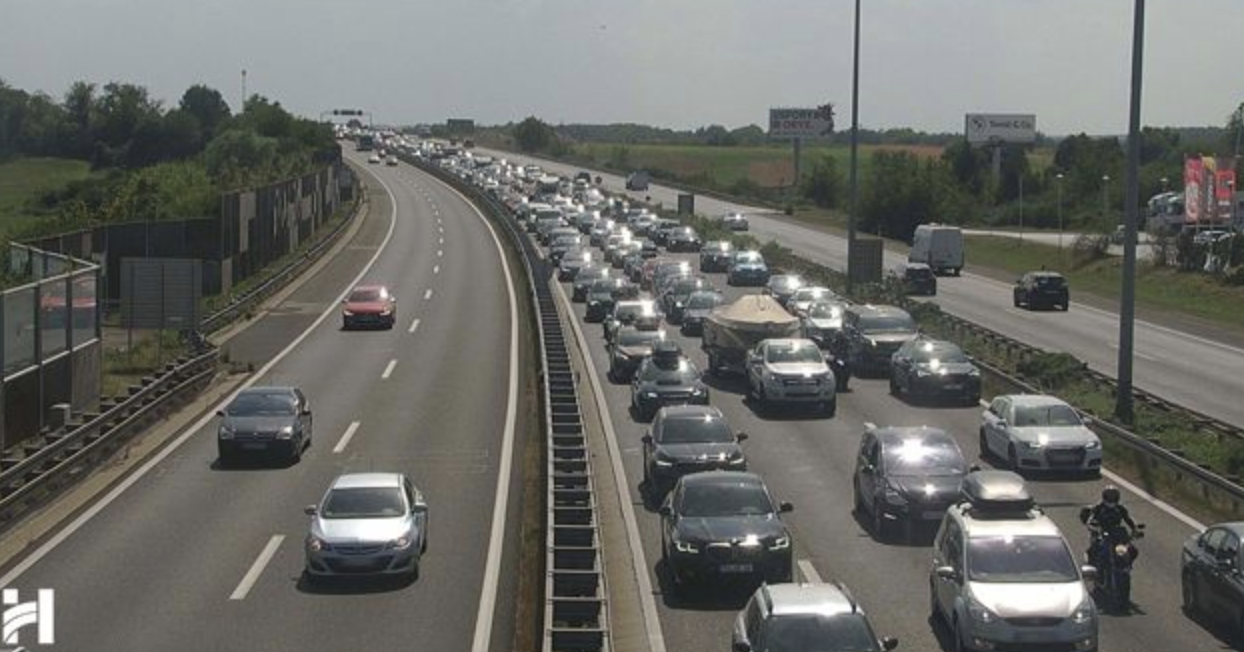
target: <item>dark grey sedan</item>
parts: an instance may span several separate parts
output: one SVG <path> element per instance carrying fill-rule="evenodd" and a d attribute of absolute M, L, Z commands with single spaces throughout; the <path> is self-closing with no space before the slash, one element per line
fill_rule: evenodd
<path fill-rule="evenodd" d="M 746 458 L 740 443 L 748 437 L 745 433 L 734 433 L 721 411 L 713 406 L 683 406 L 665 407 L 658 411 L 649 434 L 643 437 L 644 451 L 644 482 L 650 496 L 662 498 L 682 475 L 711 470 L 746 470 Z"/>
<path fill-rule="evenodd" d="M 217 413 L 221 420 L 218 431 L 218 454 L 220 462 L 226 464 L 245 454 L 257 454 L 278 455 L 287 459 L 292 463 L 299 460 L 303 451 L 312 444 L 312 416 L 308 400 L 297 387 L 252 387 L 243 390 L 222 410 Z"/>

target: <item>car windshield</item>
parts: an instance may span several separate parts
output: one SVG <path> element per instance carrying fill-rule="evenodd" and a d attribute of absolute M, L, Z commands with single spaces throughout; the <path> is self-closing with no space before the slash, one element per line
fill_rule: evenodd
<path fill-rule="evenodd" d="M 712 242 L 704 247 L 704 251 L 719 252 L 728 252 L 732 247 L 731 243 L 723 242 Z"/>
<path fill-rule="evenodd" d="M 927 342 L 913 347 L 912 358 L 915 362 L 928 363 L 932 365 L 965 363 L 969 360 L 960 347 L 952 343 L 942 342 Z"/>
<path fill-rule="evenodd" d="M 812 304 L 808 311 L 808 315 L 813 318 L 822 319 L 839 319 L 842 315 L 842 308 L 838 305 L 823 303 Z"/>
<path fill-rule="evenodd" d="M 823 362 L 823 356 L 816 344 L 806 343 L 798 343 L 796 344 L 772 344 L 767 347 L 765 360 L 770 363 L 810 363 Z"/>
<path fill-rule="evenodd" d="M 587 268 L 580 271 L 578 281 L 584 284 L 588 284 L 592 281 L 607 277 L 610 272 L 604 268 L 593 267 L 591 268 Z"/>
<path fill-rule="evenodd" d="M 797 289 L 803 285 L 803 281 L 800 277 L 791 275 L 775 276 L 770 282 L 770 286 L 774 291 L 781 292 L 791 292 Z"/>
<path fill-rule="evenodd" d="M 860 318 L 860 329 L 866 332 L 912 332 L 916 330 L 915 323 L 909 315 L 903 314 L 886 314 L 882 315 L 865 315 Z"/>
<path fill-rule="evenodd" d="M 755 482 L 739 481 L 741 482 L 707 482 L 695 483 L 685 488 L 681 495 L 680 514 L 685 517 L 761 516 L 773 513 L 773 506 L 762 486 Z"/>
<path fill-rule="evenodd" d="M 970 538 L 967 551 L 967 562 L 970 580 L 975 582 L 996 583 L 1065 583 L 1078 581 L 1079 577 L 1074 559 L 1062 538 L 1055 536 L 986 536 Z"/>
<path fill-rule="evenodd" d="M 710 443 L 734 443 L 734 435 L 725 419 L 706 414 L 702 416 L 667 418 L 663 420 L 656 439 L 663 444 Z"/>
<path fill-rule="evenodd" d="M 664 339 L 664 332 L 659 330 L 651 330 L 653 331 L 629 329 L 619 333 L 618 338 L 619 345 L 624 347 L 639 346 L 647 344 L 651 344 Z"/>
<path fill-rule="evenodd" d="M 619 305 L 615 313 L 615 318 L 621 321 L 628 321 L 638 317 L 655 315 L 655 311 L 651 304 L 631 304 L 627 305 Z"/>
<path fill-rule="evenodd" d="M 876 638 L 866 619 L 861 614 L 841 614 L 830 616 L 815 614 L 791 614 L 771 617 L 767 622 L 762 640 L 758 648 L 770 652 L 874 652 L 877 648 Z"/>
<path fill-rule="evenodd" d="M 226 410 L 227 414 L 233 416 L 290 416 L 296 414 L 296 405 L 293 397 L 284 393 L 241 393 L 228 406 Z"/>
<path fill-rule="evenodd" d="M 741 252 L 736 255 L 736 262 L 741 263 L 758 264 L 763 262 L 763 257 L 757 252 Z"/>
<path fill-rule="evenodd" d="M 378 289 L 357 289 L 352 291 L 348 298 L 348 302 L 372 302 L 381 300 L 382 296 L 382 292 Z"/>
<path fill-rule="evenodd" d="M 330 492 L 321 511 L 323 517 L 333 519 L 389 518 L 405 515 L 406 509 L 402 491 L 396 487 L 357 487 L 335 489 Z"/>
<path fill-rule="evenodd" d="M 914 439 L 905 441 L 898 445 L 884 447 L 884 460 L 888 474 L 894 476 L 946 476 L 961 475 L 965 473 L 965 461 L 959 450 L 949 442 L 931 442 Z"/>
<path fill-rule="evenodd" d="M 688 297 L 687 307 L 691 309 L 697 309 L 712 308 L 722 304 L 722 296 L 715 292 L 695 292 Z"/>
<path fill-rule="evenodd" d="M 590 293 L 596 295 L 611 295 L 614 291 L 624 287 L 620 279 L 601 279 L 593 282 L 590 287 Z"/>
<path fill-rule="evenodd" d="M 1014 425 L 1018 427 L 1043 427 L 1078 426 L 1082 423 L 1074 410 L 1065 404 L 1049 404 L 1051 405 L 1027 406 L 1017 406 L 1015 410 Z"/>

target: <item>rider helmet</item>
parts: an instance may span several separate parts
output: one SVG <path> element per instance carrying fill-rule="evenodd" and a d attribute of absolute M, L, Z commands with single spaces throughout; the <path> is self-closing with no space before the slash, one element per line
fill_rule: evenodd
<path fill-rule="evenodd" d="M 1107 485 L 1102 491 L 1102 501 L 1107 504 L 1114 505 L 1119 504 L 1121 496 L 1118 488 L 1112 485 Z"/>

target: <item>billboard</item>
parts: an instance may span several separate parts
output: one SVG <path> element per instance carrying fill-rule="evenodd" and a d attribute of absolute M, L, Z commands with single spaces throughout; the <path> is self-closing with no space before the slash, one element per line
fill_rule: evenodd
<path fill-rule="evenodd" d="M 965 135 L 970 144 L 1007 143 L 1028 144 L 1036 141 L 1036 116 L 1032 114 L 998 114 L 970 113 L 965 115 Z"/>
<path fill-rule="evenodd" d="M 473 134 L 475 130 L 475 124 L 473 119 L 455 119 L 451 118 L 446 120 L 446 127 L 448 132 L 452 134 Z"/>
<path fill-rule="evenodd" d="M 1184 209 L 1185 223 L 1193 225 L 1202 224 L 1224 223 L 1232 220 L 1232 204 L 1236 181 L 1235 168 L 1235 160 L 1230 157 L 1217 158 L 1208 156 L 1193 155 L 1185 157 L 1184 186 L 1185 205 Z"/>
<path fill-rule="evenodd" d="M 815 108 L 771 108 L 769 119 L 769 136 L 773 138 L 790 138 L 807 139 L 826 138 L 832 135 L 834 127 L 834 112 L 832 103 Z"/>

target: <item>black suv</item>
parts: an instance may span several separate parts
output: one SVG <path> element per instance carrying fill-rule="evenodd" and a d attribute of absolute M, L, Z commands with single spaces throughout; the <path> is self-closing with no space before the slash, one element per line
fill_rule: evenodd
<path fill-rule="evenodd" d="M 905 294 L 911 294 L 933 296 L 937 294 L 937 279 L 933 269 L 928 264 L 915 262 L 909 262 L 898 265 L 894 273 L 895 279 L 900 283 Z"/>
<path fill-rule="evenodd" d="M 882 305 L 852 305 L 846 309 L 843 322 L 843 331 L 847 338 L 847 353 L 848 363 L 854 375 L 863 375 L 867 373 L 884 374 L 889 372 L 892 355 L 906 342 L 917 337 L 918 328 L 909 314 L 900 308 Z"/>
<path fill-rule="evenodd" d="M 652 354 L 641 362 L 632 380 L 631 407 L 640 420 L 650 420 L 662 406 L 691 404 L 704 405 L 709 404 L 709 388 L 702 382 L 700 373 L 693 363 L 684 356 L 679 345 L 672 341 L 659 341 L 653 347 Z"/>
<path fill-rule="evenodd" d="M 1069 290 L 1065 279 L 1060 273 L 1042 270 L 1038 271 L 1028 272 L 1018 279 L 1013 290 L 1013 306 L 1018 307 L 1023 306 L 1029 309 L 1035 309 L 1043 307 L 1059 308 L 1065 312 L 1069 307 Z"/>
<path fill-rule="evenodd" d="M 981 392 L 981 378 L 980 371 L 958 345 L 951 342 L 918 337 L 901 346 L 891 357 L 890 392 L 896 396 L 917 397 L 933 399 L 948 396 L 957 397 L 962 404 L 975 405 L 979 403 Z"/>
<path fill-rule="evenodd" d="M 775 503 L 759 474 L 734 471 L 710 471 L 682 476 L 660 508 L 662 524 L 662 561 L 675 587 L 694 581 L 744 579 L 749 581 L 790 582 L 793 575 L 792 537 L 779 515 L 793 510 L 790 503 Z"/>
<path fill-rule="evenodd" d="M 727 241 L 708 241 L 700 248 L 700 269 L 702 273 L 727 271 L 734 249 L 732 244 Z"/>
<path fill-rule="evenodd" d="M 958 500 L 960 485 L 969 468 L 954 438 L 940 429 L 924 427 L 883 427 L 867 429 L 861 439 L 853 479 L 855 513 L 871 522 L 873 536 L 881 542 L 887 539 L 893 525 L 902 525 L 905 540 L 909 541 L 914 530 L 921 525 L 940 523 L 947 508 Z"/>
<path fill-rule="evenodd" d="M 649 433 L 643 437 L 644 453 L 644 485 L 650 496 L 658 499 L 663 498 L 679 478 L 687 474 L 711 470 L 746 470 L 746 458 L 740 443 L 748 438 L 744 432 L 735 434 L 719 409 L 707 406 L 678 406 L 661 408 L 657 413 Z"/>

